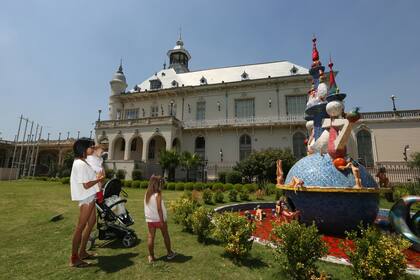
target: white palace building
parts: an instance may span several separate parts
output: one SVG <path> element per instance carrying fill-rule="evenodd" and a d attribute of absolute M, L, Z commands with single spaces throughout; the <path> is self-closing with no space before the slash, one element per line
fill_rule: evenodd
<path fill-rule="evenodd" d="M 168 51 L 169 65 L 128 91 L 126 79 L 121 65 L 110 82 L 111 92 L 109 99 L 109 120 L 98 121 L 95 128 L 97 142 L 109 145 L 109 153 L 108 164 L 115 164 L 117 169 L 126 169 L 128 179 L 134 167 L 141 168 L 146 177 L 153 173 L 160 173 L 158 162 L 159 152 L 164 149 L 175 149 L 181 152 L 186 150 L 200 155 L 203 160 L 203 165 L 197 173 L 197 180 L 214 180 L 218 172 L 230 169 L 239 161 L 247 157 L 251 152 L 269 148 L 290 149 L 298 159 L 306 154 L 305 140 L 307 134 L 304 117 L 308 90 L 312 81 L 307 69 L 288 61 L 277 61 L 257 64 L 241 65 L 193 71 L 189 69 L 190 54 L 180 37 L 173 49 Z M 420 151 L 420 110 L 362 113 L 362 118 L 354 128 L 349 151 L 354 158 L 361 160 L 368 166 L 391 162 L 398 163 L 404 161 L 403 152 L 411 152 Z M 177 178 L 182 178 L 182 171 L 177 171 Z"/>

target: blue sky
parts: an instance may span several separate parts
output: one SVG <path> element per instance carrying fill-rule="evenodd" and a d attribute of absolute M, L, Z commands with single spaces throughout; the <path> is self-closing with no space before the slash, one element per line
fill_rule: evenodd
<path fill-rule="evenodd" d="M 0 14 L 0 138 L 12 140 L 17 131 L 18 119 L 21 113 L 44 126 L 44 138 L 49 131 L 52 138 L 57 138 L 59 131 L 66 135 L 68 130 L 75 137 L 79 129 L 87 137 L 97 117 L 97 110 L 102 109 L 106 118 L 109 92 L 109 82 L 122 56 L 125 75 L 130 88 L 161 69 L 168 49 L 174 46 L 181 25 L 185 47 L 191 52 L 190 70 L 278 60 L 287 60 L 308 68 L 311 62 L 311 34 L 317 34 L 322 62 L 326 66 L 329 53 L 333 56 L 335 67 L 339 72 L 337 82 L 342 92 L 348 93 L 347 107 L 359 105 L 362 111 L 392 110 L 390 95 L 396 94 L 397 109 L 419 109 L 420 47 L 420 1 L 361 1 L 253 1 L 241 0 L 141 1 L 137 0 L 107 1 L 2 0 Z"/>

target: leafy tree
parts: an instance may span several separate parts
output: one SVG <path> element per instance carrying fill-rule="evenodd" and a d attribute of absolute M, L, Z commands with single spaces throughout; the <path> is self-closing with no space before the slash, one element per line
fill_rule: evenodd
<path fill-rule="evenodd" d="M 189 181 L 190 181 L 190 176 L 189 178 L 190 172 L 190 171 L 197 167 L 200 163 L 201 162 L 201 158 L 196 154 L 191 154 L 190 152 L 186 151 L 184 151 L 181 155 L 180 159 L 180 163 L 183 168 L 185 168 L 186 172 L 186 180 Z"/>
<path fill-rule="evenodd" d="M 247 158 L 237 163 L 233 170 L 239 171 L 245 179 L 249 182 L 256 178 L 258 184 L 261 185 L 270 182 L 275 182 L 276 176 L 276 164 L 277 160 L 282 159 L 283 173 L 286 175 L 292 166 L 296 162 L 295 158 L 289 149 L 284 150 L 280 149 L 269 149 L 255 152 L 254 152 Z"/>
<path fill-rule="evenodd" d="M 160 154 L 159 159 L 159 163 L 163 171 L 168 171 L 168 180 L 170 181 L 174 181 L 175 179 L 175 169 L 179 166 L 180 162 L 180 157 L 178 153 L 174 150 L 163 150 Z"/>
<path fill-rule="evenodd" d="M 411 167 L 415 167 L 420 168 L 420 152 L 416 152 L 411 155 L 411 159 L 409 163 L 409 164 Z"/>

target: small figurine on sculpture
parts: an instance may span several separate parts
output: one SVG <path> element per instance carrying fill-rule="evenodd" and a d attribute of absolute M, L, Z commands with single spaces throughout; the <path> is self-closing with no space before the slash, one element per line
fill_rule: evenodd
<path fill-rule="evenodd" d="M 283 185 L 284 183 L 284 174 L 282 168 L 282 160 L 277 160 L 276 164 L 277 166 L 276 172 L 277 178 L 276 177 L 277 181 L 277 185 Z"/>
<path fill-rule="evenodd" d="M 363 187 L 362 185 L 360 173 L 359 164 L 358 162 L 351 158 L 349 158 L 349 160 L 345 166 L 339 165 L 341 166 L 336 166 L 339 170 L 343 171 L 349 168 L 351 168 L 355 181 L 354 189 L 355 188 L 361 189 Z"/>

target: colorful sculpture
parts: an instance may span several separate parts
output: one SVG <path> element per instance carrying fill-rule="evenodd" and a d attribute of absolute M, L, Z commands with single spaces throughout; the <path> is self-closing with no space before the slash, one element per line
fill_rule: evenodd
<path fill-rule="evenodd" d="M 360 222 L 367 224 L 373 223 L 378 213 L 379 193 L 375 180 L 360 163 L 347 156 L 347 146 L 353 126 L 360 118 L 358 107 L 345 114 L 344 100 L 347 94 L 340 93 L 335 78 L 331 57 L 329 64 L 329 83 L 327 87 L 326 78 L 324 72 L 325 68 L 321 63 L 315 37 L 312 41 L 312 64 L 309 72 L 312 77 L 312 83 L 308 95 L 307 107 L 305 111 L 309 138 L 307 142 L 307 156 L 301 159 L 292 167 L 283 183 L 278 179 L 277 187 L 284 190 L 289 202 L 295 210 L 299 210 L 301 221 L 308 224 L 315 222 L 322 233 L 341 234 L 345 231 L 356 229 Z"/>

